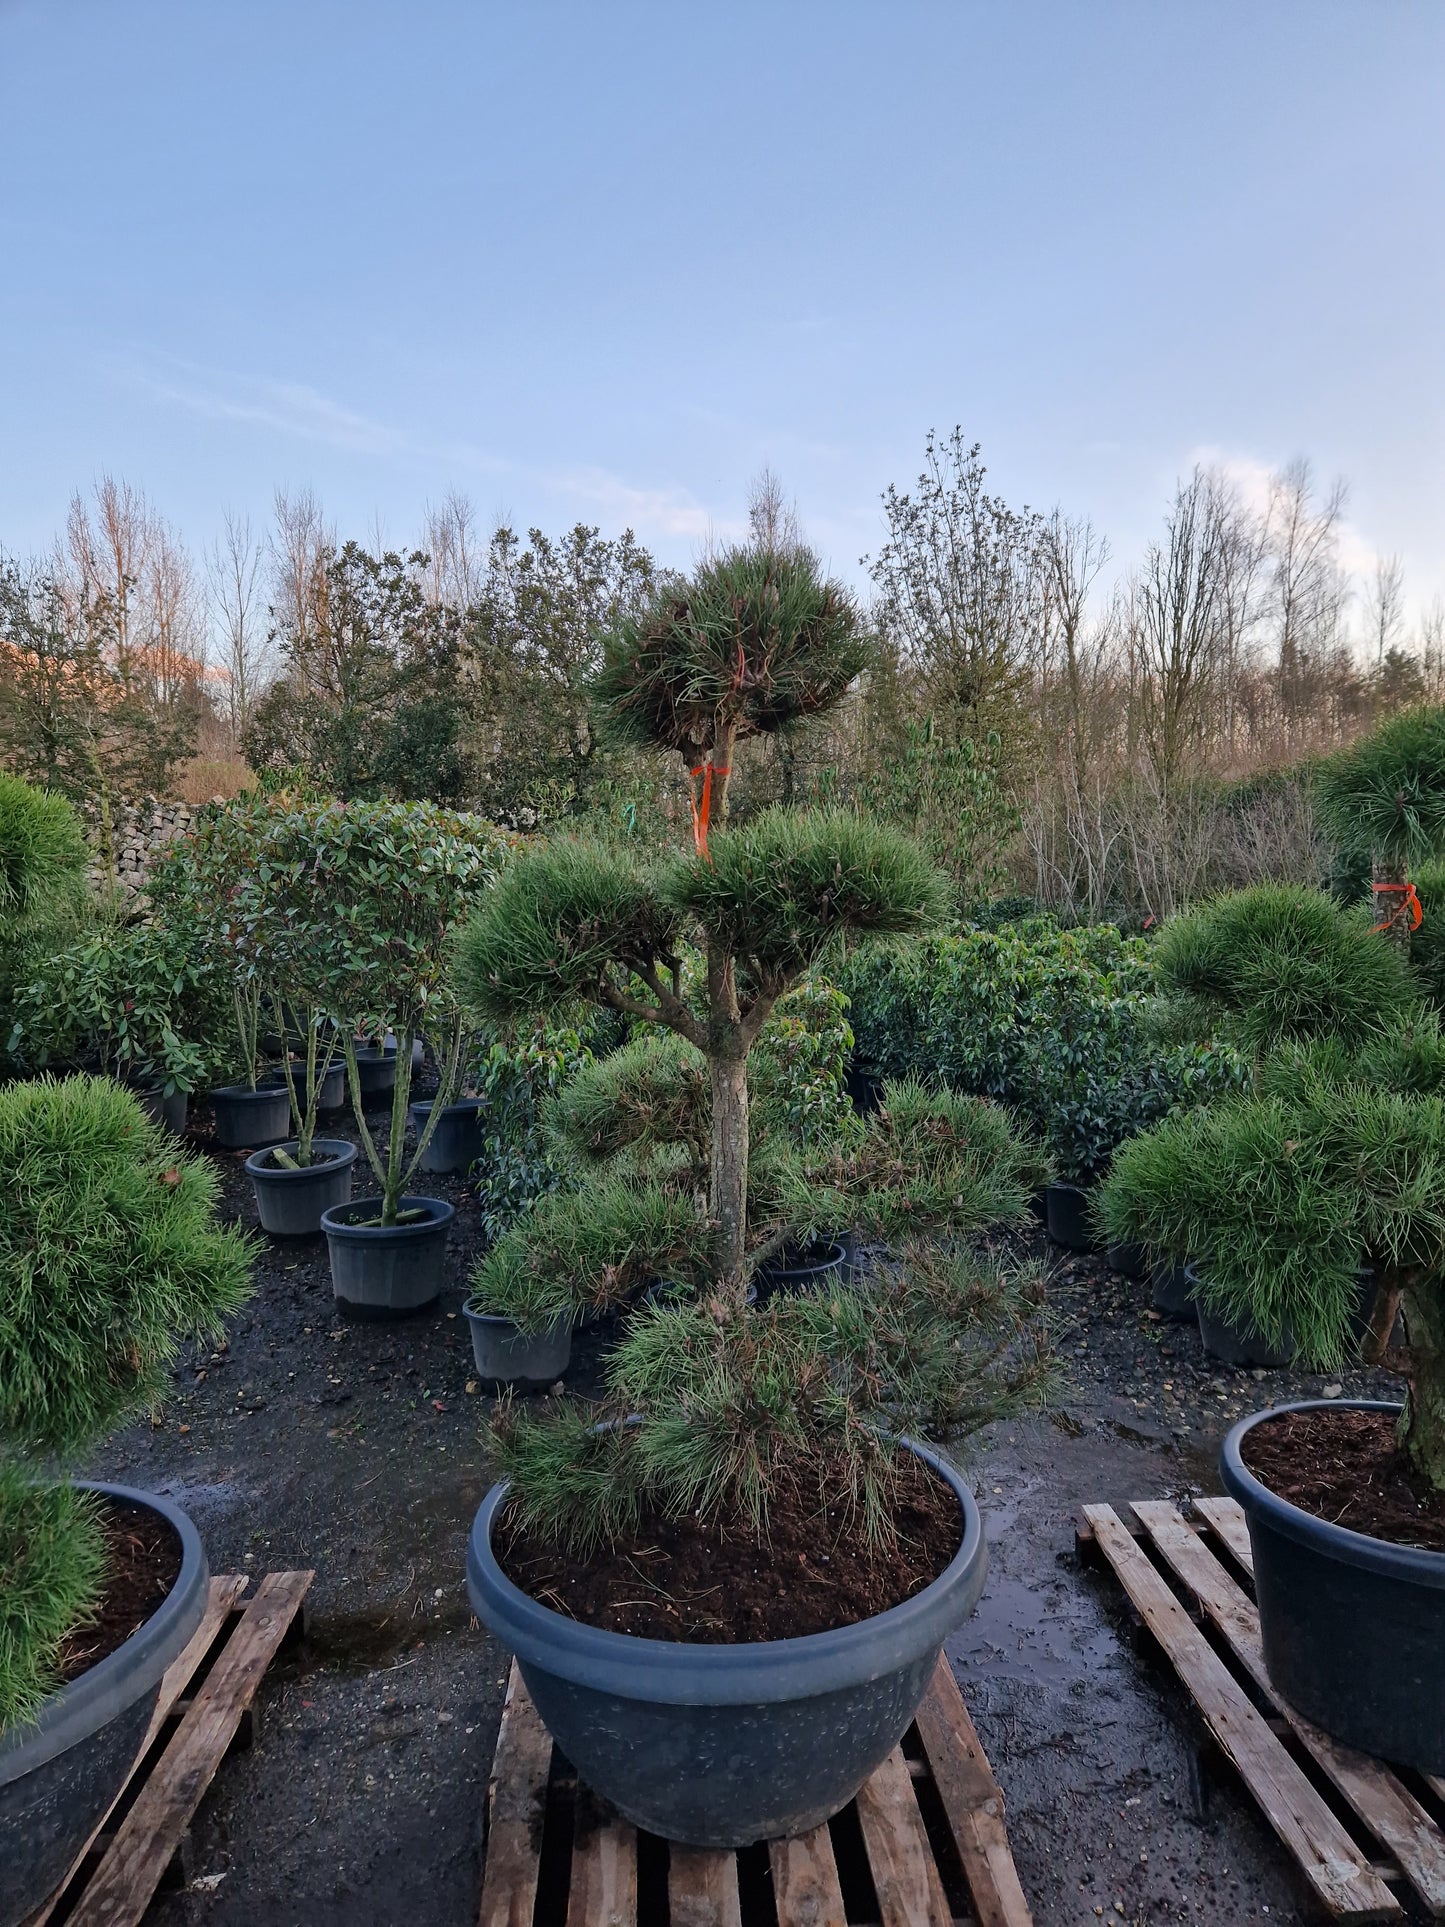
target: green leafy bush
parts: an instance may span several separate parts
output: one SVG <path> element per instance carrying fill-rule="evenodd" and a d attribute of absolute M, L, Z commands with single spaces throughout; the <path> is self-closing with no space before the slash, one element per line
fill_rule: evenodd
<path fill-rule="evenodd" d="M 79 818 L 66 800 L 0 771 L 0 1071 L 5 1067 L 16 1017 L 15 1000 L 56 951 L 76 941 L 95 913 L 85 876 L 87 853 Z"/>
<path fill-rule="evenodd" d="M 27 1456 L 72 1455 L 161 1395 L 184 1333 L 216 1339 L 249 1288 L 249 1250 L 244 1236 L 213 1221 L 218 1179 L 209 1165 L 179 1156 L 173 1143 L 147 1122 L 134 1098 L 107 1078 L 15 1082 L 0 1089 L 0 1468 L 0 1546 L 11 1550 L 0 1562 L 0 1722 L 31 1712 L 50 1682 L 59 1637 L 94 1598 L 99 1546 L 91 1513 L 65 1499 L 26 1501 Z"/>

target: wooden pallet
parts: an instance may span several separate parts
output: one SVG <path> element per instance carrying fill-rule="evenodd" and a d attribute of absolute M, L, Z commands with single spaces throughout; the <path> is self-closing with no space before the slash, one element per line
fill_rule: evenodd
<path fill-rule="evenodd" d="M 552 1742 L 513 1663 L 488 1791 L 486 1852 L 479 1927 L 837 1927 L 864 1922 L 894 1927 L 1032 1927 L 1006 1836 L 1003 1799 L 947 1662 L 941 1659 L 915 1726 L 840 1815 L 805 1836 L 728 1853 L 681 1848 L 635 1830 L 581 1784 Z"/>
<path fill-rule="evenodd" d="M 1397 1920 L 1405 1916 L 1404 1891 L 1435 1920 L 1445 1917 L 1445 1779 L 1403 1772 L 1336 1741 L 1287 1705 L 1272 1688 L 1265 1668 L 1257 1607 L 1246 1586 L 1254 1574 L 1247 1524 L 1239 1504 L 1224 1497 L 1195 1501 L 1196 1524 L 1167 1501 L 1132 1501 L 1137 1537 L 1109 1505 L 1085 1506 L 1081 1545 L 1100 1555 L 1190 1694 L 1215 1742 L 1236 1770 L 1325 1910 L 1336 1920 L 1363 1922 Z"/>
<path fill-rule="evenodd" d="M 124 1786 L 52 1898 L 26 1923 L 26 1927 L 137 1927 L 158 1889 L 188 1879 L 189 1825 L 221 1761 L 234 1744 L 250 1745 L 258 1732 L 254 1697 L 270 1662 L 282 1644 L 304 1632 L 304 1600 L 315 1573 L 300 1571 L 267 1574 L 247 1598 L 248 1575 L 212 1576 L 205 1614 L 191 1641 L 165 1673 L 151 1724 Z"/>

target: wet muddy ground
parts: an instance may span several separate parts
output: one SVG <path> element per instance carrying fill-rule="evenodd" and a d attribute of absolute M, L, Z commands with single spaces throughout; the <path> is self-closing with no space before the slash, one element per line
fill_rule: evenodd
<path fill-rule="evenodd" d="M 480 1237 L 475 1205 L 456 1181 L 431 1178 L 424 1187 L 457 1203 L 448 1290 L 438 1308 L 404 1324 L 346 1324 L 334 1315 L 324 1240 L 263 1247 L 254 1298 L 221 1354 L 189 1352 L 157 1422 L 121 1433 L 92 1462 L 95 1474 L 169 1492 L 196 1518 L 215 1571 L 315 1567 L 309 1641 L 268 1676 L 259 1745 L 226 1761 L 197 1818 L 194 1885 L 155 1903 L 155 1927 L 463 1926 L 477 1917 L 482 1808 L 509 1659 L 472 1620 L 463 1582 L 466 1530 L 489 1481 L 482 1431 L 488 1403 L 476 1388 L 461 1301 Z M 1066 1374 L 1052 1416 L 994 1427 L 967 1458 L 987 1519 L 991 1576 L 979 1611 L 947 1648 L 1007 1799 L 1013 1852 L 1039 1927 L 1081 1922 L 1302 1922 L 1309 1910 L 1289 1862 L 1226 1771 L 1199 1771 L 1194 1717 L 1172 1678 L 1140 1645 L 1112 1583 L 1077 1562 L 1073 1529 L 1082 1504 L 1218 1489 L 1213 1458 L 1230 1421 L 1263 1404 L 1327 1389 L 1321 1379 L 1207 1366 L 1194 1331 L 1150 1316 L 1145 1286 L 1113 1278 L 1094 1260 L 1055 1258 L 1053 1295 Z M 256 1223 L 239 1159 L 221 1155 L 227 1214 Z M 1345 1373 L 1344 1393 L 1389 1382 Z"/>

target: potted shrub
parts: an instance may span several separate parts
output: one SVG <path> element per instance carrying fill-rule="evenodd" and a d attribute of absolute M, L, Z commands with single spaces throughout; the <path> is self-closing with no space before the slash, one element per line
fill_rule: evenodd
<path fill-rule="evenodd" d="M 676 1840 L 722 1847 L 809 1829 L 843 1804 L 898 1740 L 920 1702 L 944 1637 L 973 1607 L 985 1574 L 978 1510 L 957 1471 L 906 1431 L 924 1419 L 965 1430 L 1035 1389 L 1040 1368 L 1036 1284 L 917 1234 L 945 1217 L 967 1228 L 970 1196 L 1021 1213 L 1028 1160 L 1017 1155 L 1000 1183 L 978 1140 L 1007 1121 L 994 1112 L 931 1112 L 943 1100 L 915 1089 L 832 1146 L 752 1161 L 749 1060 L 779 999 L 847 934 L 852 941 L 922 929 L 944 897 L 940 881 L 906 838 L 846 813 L 766 812 L 741 828 L 724 827 L 729 770 L 742 739 L 791 725 L 837 701 L 864 661 L 851 605 L 804 551 L 755 545 L 722 553 L 609 637 L 598 707 L 619 735 L 683 754 L 692 773 L 695 819 L 692 850 L 656 864 L 614 847 L 564 839 L 519 855 L 462 936 L 458 968 L 467 999 L 495 1018 L 569 1010 L 581 997 L 672 1035 L 680 1077 L 658 1084 L 668 1128 L 654 1132 L 640 1118 L 653 1100 L 621 1081 L 602 1115 L 609 1141 L 636 1157 L 536 1202 L 496 1246 L 486 1276 L 496 1304 L 536 1330 L 584 1304 L 629 1306 L 600 1409 L 506 1407 L 496 1442 L 506 1476 L 487 1496 L 472 1530 L 467 1577 L 475 1610 L 516 1654 L 540 1713 L 589 1783 L 635 1822 Z M 808 1231 L 810 1219 L 855 1224 L 895 1240 L 895 1262 L 869 1279 L 747 1304 L 751 1277 L 772 1238 Z M 706 1188 L 695 1195 L 686 1142 L 689 1092 L 705 1092 Z M 647 1606 L 617 1577 L 649 1545 L 663 1550 Z"/>
<path fill-rule="evenodd" d="M 0 1333 L 0 1721 L 0 1925 L 17 1927 L 56 1886 L 120 1787 L 146 1731 L 165 1667 L 179 1654 L 200 1621 L 207 1595 L 206 1558 L 192 1523 L 171 1502 L 129 1488 L 67 1479 L 54 1470 L 162 1394 L 182 1336 L 195 1331 L 214 1340 L 248 1289 L 249 1254 L 241 1234 L 214 1224 L 215 1175 L 185 1157 L 143 1116 L 134 1098 L 107 1078 L 77 1076 L 0 1087 L 0 1277 L 6 1281 Z M 112 1584 L 149 1599 L 146 1616 L 127 1635 L 88 1633 Z"/>
<path fill-rule="evenodd" d="M 457 1085 L 470 1026 L 451 989 L 451 943 L 460 918 L 478 905 L 508 847 L 508 839 L 480 819 L 425 803 L 328 803 L 315 820 L 313 856 L 305 880 L 330 928 L 328 1003 L 336 1010 L 355 1122 L 378 1189 L 375 1195 L 331 1207 L 322 1214 L 336 1299 L 359 1315 L 397 1316 L 434 1302 L 441 1288 L 447 1236 L 454 1209 L 448 1201 L 410 1193 L 408 1188 Z M 382 1150 L 368 1122 L 356 1039 L 357 1035 L 393 1034 L 396 1044 L 389 1134 Z M 440 1071 L 432 1109 L 408 1159 L 406 1129 L 416 1047 L 427 1035 Z"/>

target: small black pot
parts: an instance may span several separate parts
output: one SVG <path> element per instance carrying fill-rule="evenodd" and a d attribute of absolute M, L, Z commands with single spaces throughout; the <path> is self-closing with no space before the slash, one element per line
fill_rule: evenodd
<path fill-rule="evenodd" d="M 425 1209 L 425 1219 L 387 1227 L 354 1222 L 380 1216 L 383 1200 L 377 1196 L 330 1208 L 321 1215 L 320 1227 L 327 1237 L 335 1298 L 342 1309 L 359 1318 L 397 1318 L 436 1302 L 444 1282 L 446 1245 L 455 1207 L 443 1200 L 405 1195 L 400 1201 L 401 1210 Z"/>
<path fill-rule="evenodd" d="M 1047 1228 L 1049 1186 L 1041 1186 L 1030 1194 L 1028 1209 L 1031 1216 L 1039 1225 Z"/>
<path fill-rule="evenodd" d="M 170 1131 L 172 1135 L 179 1137 L 184 1135 L 187 1127 L 189 1098 L 188 1092 L 178 1090 L 166 1095 L 158 1088 L 138 1088 L 133 1093 L 150 1121 Z"/>
<path fill-rule="evenodd" d="M 209 1093 L 217 1145 L 227 1149 L 257 1148 L 285 1141 L 291 1131 L 291 1114 L 288 1094 L 284 1086 L 262 1085 L 255 1090 L 242 1086 L 218 1088 Z"/>
<path fill-rule="evenodd" d="M 574 1621 L 531 1598 L 504 1575 L 491 1548 L 492 1527 L 510 1487 L 494 1485 L 476 1515 L 467 1550 L 468 1592 L 475 1613 L 515 1655 L 536 1708 L 558 1744 L 592 1788 L 635 1824 L 671 1840 L 722 1850 L 807 1832 L 840 1809 L 895 1746 L 917 1713 L 946 1637 L 972 1613 L 983 1587 L 988 1559 L 978 1508 L 958 1473 L 932 1450 L 900 1440 L 948 1482 L 959 1504 L 960 1548 L 945 1572 L 912 1598 L 874 1617 L 824 1633 L 736 1645 L 693 1644 L 619 1634 Z"/>
<path fill-rule="evenodd" d="M 759 1267 L 754 1280 L 759 1304 L 779 1292 L 826 1291 L 848 1279 L 848 1252 L 844 1242 L 820 1240 L 800 1252 L 785 1250 L 779 1254 L 779 1261 Z"/>
<path fill-rule="evenodd" d="M 1073 1183 L 1055 1182 L 1046 1187 L 1046 1225 L 1049 1238 L 1064 1248 L 1077 1252 L 1088 1252 L 1097 1248 L 1089 1211 L 1089 1192 Z"/>
<path fill-rule="evenodd" d="M 1251 1415 L 1229 1431 L 1221 1451 L 1220 1477 L 1248 1518 L 1265 1659 L 1271 1681 L 1289 1704 L 1335 1737 L 1372 1755 L 1431 1774 L 1445 1771 L 1445 1553 L 1394 1545 L 1320 1519 L 1277 1496 L 1247 1469 L 1239 1449 L 1250 1428 L 1281 1411 L 1319 1409 L 1377 1409 L 1399 1414 L 1399 1405 L 1367 1401 L 1304 1401 Z"/>
<path fill-rule="evenodd" d="M 485 1109 L 484 1100 L 472 1098 L 459 1100 L 445 1107 L 420 1162 L 420 1170 L 434 1174 L 466 1173 L 483 1154 L 482 1115 Z M 411 1122 L 419 1140 L 434 1107 L 432 1101 L 419 1101 L 408 1106 Z"/>
<path fill-rule="evenodd" d="M 462 1307 L 470 1328 L 474 1359 L 479 1376 L 491 1389 L 507 1386 L 526 1391 L 549 1387 L 562 1377 L 570 1362 L 573 1325 L 570 1319 L 562 1319 L 549 1329 L 538 1332 L 525 1332 L 510 1318 L 484 1313 L 467 1303 Z"/>
<path fill-rule="evenodd" d="M 396 1076 L 396 1051 L 394 1047 L 389 1050 L 382 1048 L 358 1047 L 355 1052 L 359 1086 L 363 1108 L 371 1108 L 390 1098 L 394 1089 Z"/>
<path fill-rule="evenodd" d="M 346 1105 L 346 1067 L 343 1060 L 333 1062 L 321 1078 L 317 1106 L 319 1113 L 336 1112 Z M 293 1077 L 296 1084 L 298 1099 L 305 1109 L 309 1096 L 305 1076 L 306 1064 L 302 1061 L 293 1065 Z M 276 1086 L 286 1089 L 284 1072 L 277 1071 L 267 1075 L 263 1082 L 269 1088 Z"/>
<path fill-rule="evenodd" d="M 1207 1309 L 1201 1292 L 1199 1275 L 1193 1266 L 1185 1267 L 1185 1277 L 1195 1293 L 1197 1317 L 1204 1350 L 1207 1355 L 1233 1365 L 1278 1369 L 1290 1365 L 1294 1350 L 1292 1342 L 1282 1349 L 1271 1345 L 1257 1330 L 1240 1328 Z"/>
<path fill-rule="evenodd" d="M 149 1509 L 164 1518 L 178 1534 L 182 1548 L 182 1566 L 170 1592 L 154 1614 L 112 1653 L 45 1700 L 36 1723 L 7 1729 L 0 1742 L 0 1927 L 18 1927 L 51 1895 L 114 1800 L 132 1766 L 155 1708 L 164 1671 L 180 1654 L 200 1624 L 208 1596 L 208 1567 L 196 1528 L 182 1511 L 158 1495 L 121 1486 L 80 1482 L 101 1495 Z"/>
<path fill-rule="evenodd" d="M 855 1053 L 849 1060 L 844 1075 L 844 1088 L 857 1114 L 866 1116 L 874 1113 L 881 1107 L 884 1078 L 882 1074 L 859 1060 Z"/>
<path fill-rule="evenodd" d="M 312 1140 L 313 1160 L 324 1160 L 294 1169 L 275 1164 L 271 1150 L 279 1148 L 294 1156 L 298 1148 L 296 1140 L 255 1153 L 246 1160 L 245 1169 L 253 1183 L 261 1227 L 275 1236 L 309 1236 L 320 1231 L 323 1212 L 350 1200 L 354 1165 L 358 1155 L 357 1147 L 348 1141 L 318 1138 Z"/>
<path fill-rule="evenodd" d="M 1188 1266 L 1168 1258 L 1162 1258 L 1153 1265 L 1150 1272 L 1152 1308 L 1167 1319 L 1176 1322 L 1197 1324 L 1199 1320 L 1197 1303 L 1192 1273 Z"/>
<path fill-rule="evenodd" d="M 1133 1280 L 1141 1279 L 1149 1272 L 1150 1266 L 1148 1248 L 1140 1244 L 1129 1243 L 1109 1246 L 1106 1253 L 1106 1262 L 1110 1271 Z"/>

